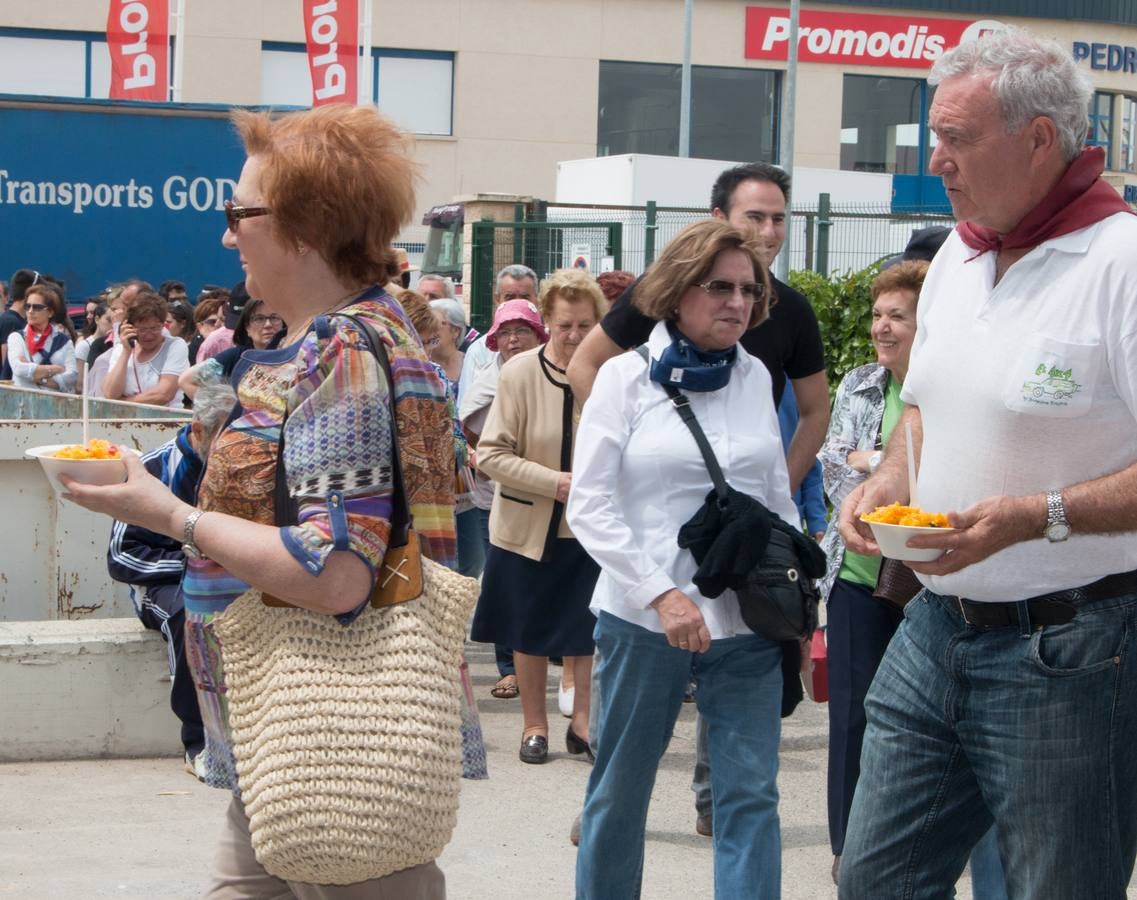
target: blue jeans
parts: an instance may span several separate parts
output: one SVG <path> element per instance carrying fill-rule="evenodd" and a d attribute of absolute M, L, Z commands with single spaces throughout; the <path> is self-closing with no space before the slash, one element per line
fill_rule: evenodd
<path fill-rule="evenodd" d="M 774 900 L 780 896 L 780 832 L 776 783 L 781 702 L 781 646 L 754 635 L 715 640 L 704 655 L 669 647 L 665 636 L 601 612 L 595 631 L 598 659 L 594 672 L 599 691 L 595 732 L 596 760 L 587 786 L 576 872 L 576 900 L 631 900 L 640 896 L 646 816 L 658 765 L 668 745 L 692 671 L 698 680 L 697 707 L 707 723 L 712 770 L 715 898 Z"/>
<path fill-rule="evenodd" d="M 973 900 L 1009 900 L 997 841 L 997 831 L 993 826 L 971 851 L 970 862 Z"/>
<path fill-rule="evenodd" d="M 1129 639 L 1137 628 L 1137 594 L 1078 604 L 1078 615 L 1068 624 L 1042 627 L 1016 626 L 986 631 L 967 625 L 951 601 L 925 590 L 906 608 L 905 619 L 887 651 L 865 702 L 868 722 L 840 877 L 841 900 L 950 897 L 970 851 L 995 821 L 1009 897 L 1015 900 L 1123 900 L 1137 846 L 1137 664 Z"/>
<path fill-rule="evenodd" d="M 487 539 L 483 537 L 482 524 L 482 511 L 474 507 L 456 515 L 456 531 L 458 555 L 458 572 L 463 575 L 476 578 L 481 574 L 485 564 Z"/>
<path fill-rule="evenodd" d="M 828 705 L 829 721 L 827 792 L 829 834 L 832 853 L 839 857 L 843 852 L 849 816 L 860 771 L 863 739 L 866 724 L 864 701 L 881 660 L 902 618 L 900 612 L 872 598 L 872 588 L 839 578 L 834 581 L 827 603 L 827 638 L 830 696 Z"/>

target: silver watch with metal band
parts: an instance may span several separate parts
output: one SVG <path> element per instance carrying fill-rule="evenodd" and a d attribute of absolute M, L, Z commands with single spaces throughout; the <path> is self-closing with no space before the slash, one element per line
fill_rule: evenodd
<path fill-rule="evenodd" d="M 186 518 L 183 525 L 183 536 L 182 551 L 189 559 L 199 560 L 204 558 L 204 555 L 194 541 L 194 531 L 197 522 L 204 513 L 203 510 L 195 508 Z"/>
<path fill-rule="evenodd" d="M 1048 491 L 1046 495 L 1047 507 L 1047 523 L 1043 533 L 1051 543 L 1064 541 L 1071 535 L 1071 528 L 1067 520 L 1062 498 L 1061 491 Z"/>

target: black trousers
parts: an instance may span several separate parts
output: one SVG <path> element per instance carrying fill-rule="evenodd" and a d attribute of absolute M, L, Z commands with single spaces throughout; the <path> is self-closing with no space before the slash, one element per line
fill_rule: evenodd
<path fill-rule="evenodd" d="M 181 740 L 186 751 L 193 758 L 204 748 L 204 732 L 196 692 L 185 655 L 185 619 L 183 599 L 179 585 L 163 585 L 149 588 L 141 605 L 140 618 L 145 627 L 160 631 L 167 643 L 172 681 L 170 699 L 171 708 L 181 723 Z"/>
<path fill-rule="evenodd" d="M 852 801 L 860 772 L 861 750 L 866 726 L 865 697 L 885 651 L 902 618 L 901 613 L 872 598 L 870 588 L 840 578 L 835 581 L 827 603 L 827 637 L 829 692 L 828 819 L 831 847 L 834 855 L 842 855 Z"/>

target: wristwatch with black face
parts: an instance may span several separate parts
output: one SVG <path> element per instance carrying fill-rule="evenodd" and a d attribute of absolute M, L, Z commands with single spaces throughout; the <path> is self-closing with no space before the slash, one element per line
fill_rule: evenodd
<path fill-rule="evenodd" d="M 204 555 L 194 541 L 194 531 L 197 521 L 205 512 L 200 509 L 194 509 L 185 519 L 183 527 L 183 541 L 181 549 L 187 558 L 197 560 L 203 559 Z"/>
<path fill-rule="evenodd" d="M 1062 498 L 1061 491 L 1050 491 L 1046 493 L 1048 520 L 1044 531 L 1045 537 L 1052 543 L 1065 541 L 1071 535 L 1071 528 L 1067 520 Z"/>

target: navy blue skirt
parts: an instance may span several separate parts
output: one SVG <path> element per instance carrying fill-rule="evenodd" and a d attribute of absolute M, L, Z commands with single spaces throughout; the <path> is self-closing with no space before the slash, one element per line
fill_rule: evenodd
<path fill-rule="evenodd" d="M 567 656 L 590 655 L 594 652 L 593 632 L 596 620 L 588 608 L 600 569 L 575 538 L 558 538 L 545 560 L 539 562 L 492 545 L 488 549 L 481 593 L 472 623 L 471 638 L 476 641 L 494 643 L 535 656 Z"/>

